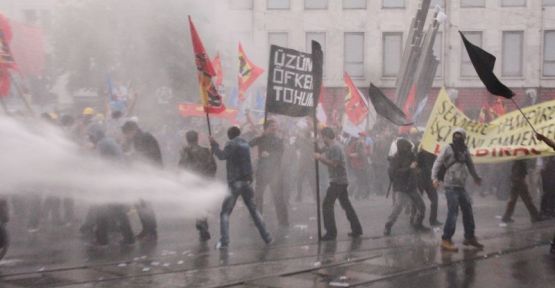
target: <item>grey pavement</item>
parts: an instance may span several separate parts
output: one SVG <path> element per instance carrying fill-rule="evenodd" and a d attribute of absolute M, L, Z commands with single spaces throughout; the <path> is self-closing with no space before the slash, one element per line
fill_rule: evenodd
<path fill-rule="evenodd" d="M 498 215 L 502 214 L 505 203 L 492 198 L 474 197 L 474 204 L 478 238 L 486 245 L 483 251 L 462 247 L 462 223 L 459 219 L 454 241 L 462 249 L 457 253 L 444 253 L 439 248 L 441 230 L 437 229 L 429 233 L 415 233 L 408 224 L 408 215 L 402 214 L 389 237 L 382 236 L 383 226 L 391 209 L 391 199 L 375 196 L 367 200 L 353 202 L 363 226 L 364 234 L 362 238 L 353 240 L 348 237 L 349 226 L 340 207 L 336 206 L 338 241 L 317 243 L 315 207 L 308 199 L 301 203 L 290 202 L 290 228 L 277 227 L 272 202 L 266 203 L 265 216 L 275 241 L 267 246 L 260 238 L 245 208 L 239 203 L 231 217 L 231 244 L 228 250 L 215 250 L 219 227 L 215 214 L 209 220 L 213 239 L 205 244 L 199 243 L 193 219 L 183 219 L 159 207 L 160 238 L 156 244 L 140 244 L 130 247 L 120 247 L 117 236 L 107 248 L 97 248 L 86 245 L 75 227 L 57 227 L 44 224 L 39 232 L 31 234 L 19 227 L 18 219 L 14 219 L 9 226 L 12 242 L 8 255 L 0 263 L 0 287 L 269 287 L 496 287 L 549 287 L 554 284 L 555 258 L 549 254 L 549 243 L 555 231 L 554 220 L 531 224 L 522 203 L 518 202 L 514 217 L 516 222 L 506 227 L 500 226 Z M 440 221 L 446 216 L 445 199 L 440 196 Z"/>

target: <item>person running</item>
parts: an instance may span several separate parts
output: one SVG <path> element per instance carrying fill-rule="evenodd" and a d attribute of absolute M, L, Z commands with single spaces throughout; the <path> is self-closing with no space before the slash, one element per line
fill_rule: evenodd
<path fill-rule="evenodd" d="M 210 137 L 212 151 L 219 160 L 226 160 L 226 165 L 227 179 L 230 193 L 224 200 L 221 210 L 220 217 L 220 230 L 221 236 L 216 248 L 222 249 L 227 248 L 229 244 L 229 218 L 236 203 L 237 199 L 241 196 L 263 240 L 268 244 L 272 242 L 272 238 L 270 234 L 266 229 L 264 221 L 254 202 L 254 192 L 252 187 L 253 175 L 253 171 L 250 154 L 250 147 L 248 142 L 240 136 L 242 131 L 235 126 L 228 129 L 227 133 L 229 140 L 222 151 L 213 137 Z"/>
<path fill-rule="evenodd" d="M 181 155 L 178 166 L 186 170 L 195 173 L 203 177 L 214 178 L 217 168 L 217 166 L 213 155 L 209 148 L 200 146 L 198 142 L 198 132 L 191 130 L 186 133 L 187 146 L 182 149 Z M 205 217 L 196 220 L 196 228 L 199 232 L 199 237 L 202 242 L 208 241 L 211 237 L 209 230 L 207 218 Z"/>
<path fill-rule="evenodd" d="M 336 239 L 337 233 L 334 212 L 335 201 L 339 199 L 340 205 L 345 211 L 347 218 L 350 223 L 352 232 L 348 235 L 354 238 L 360 237 L 363 233 L 358 217 L 350 201 L 347 188 L 348 184 L 345 156 L 341 147 L 335 140 L 335 133 L 329 126 L 322 129 L 321 134 L 325 147 L 321 153 L 315 153 L 314 158 L 328 167 L 330 184 L 327 190 L 322 205 L 323 218 L 326 234 L 322 237 L 321 241 L 332 241 Z"/>
<path fill-rule="evenodd" d="M 393 190 L 398 196 L 396 200 L 391 214 L 388 219 L 387 223 L 385 224 L 384 235 L 387 236 L 391 234 L 391 229 L 405 206 L 410 205 L 416 208 L 414 222 L 412 223 L 414 228 L 421 231 L 426 231 L 429 229 L 422 224 L 425 213 L 425 205 L 420 195 L 417 191 L 417 165 L 416 158 L 412 150 L 412 144 L 407 140 L 402 138 L 397 140 L 397 150 L 390 162 L 389 173 L 392 184 Z"/>
<path fill-rule="evenodd" d="M 455 232 L 459 206 L 462 213 L 465 236 L 463 243 L 466 246 L 473 246 L 479 249 L 483 248 L 482 244 L 478 242 L 475 236 L 475 224 L 470 196 L 465 189 L 465 184 L 469 172 L 477 185 L 481 185 L 482 180 L 477 174 L 471 156 L 465 143 L 466 137 L 466 133 L 464 129 L 460 128 L 456 128 L 452 136 L 452 143 L 444 148 L 434 163 L 432 170 L 432 178 L 434 187 L 437 188 L 442 180 L 444 183 L 448 209 L 448 213 L 444 228 L 442 239 L 441 248 L 446 251 L 457 252 L 458 248 L 452 243 L 452 237 Z M 440 170 L 444 171 L 444 179 L 440 179 Z"/>

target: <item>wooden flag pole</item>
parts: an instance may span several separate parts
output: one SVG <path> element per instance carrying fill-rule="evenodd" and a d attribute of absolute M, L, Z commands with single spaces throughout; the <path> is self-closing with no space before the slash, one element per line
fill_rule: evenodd
<path fill-rule="evenodd" d="M 535 134 L 539 134 L 538 133 L 535 129 L 532 124 L 529 120 L 528 118 L 523 112 L 520 107 L 514 99 L 515 98 L 511 98 L 511 100 L 516 107 L 520 112 L 531 128 Z"/>

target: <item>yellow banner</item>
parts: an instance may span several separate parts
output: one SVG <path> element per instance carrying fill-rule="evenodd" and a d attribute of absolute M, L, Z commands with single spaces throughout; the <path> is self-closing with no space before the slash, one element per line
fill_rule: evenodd
<path fill-rule="evenodd" d="M 534 133 L 520 112 L 516 110 L 500 117 L 489 123 L 481 123 L 467 117 L 462 111 L 458 110 L 449 98 L 445 89 L 441 89 L 428 121 L 422 141 L 422 148 L 437 155 L 443 147 L 451 143 L 453 130 L 458 127 L 465 128 L 467 135 L 467 145 L 476 163 L 488 163 L 555 155 L 554 151 L 542 142 L 536 140 Z M 538 132 L 551 139 L 555 139 L 555 100 L 546 102 L 525 108 L 522 110 Z"/>

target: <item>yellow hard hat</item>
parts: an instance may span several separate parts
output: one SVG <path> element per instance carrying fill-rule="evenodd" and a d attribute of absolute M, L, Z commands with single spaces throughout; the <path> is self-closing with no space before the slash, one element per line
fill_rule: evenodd
<path fill-rule="evenodd" d="M 85 107 L 82 113 L 82 115 L 91 116 L 95 114 L 95 110 L 94 109 L 90 107 L 86 107 L 86 109 Z"/>

